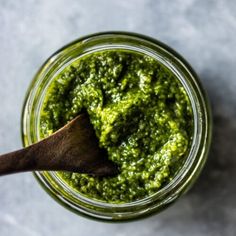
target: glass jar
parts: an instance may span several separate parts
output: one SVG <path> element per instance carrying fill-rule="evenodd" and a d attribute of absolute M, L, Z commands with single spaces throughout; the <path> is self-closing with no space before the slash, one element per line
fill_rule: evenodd
<path fill-rule="evenodd" d="M 47 172 L 43 171 L 34 173 L 39 182 L 52 197 L 64 206 L 76 213 L 102 220 L 120 221 L 125 220 L 130 220 L 146 216 L 159 211 L 165 208 L 172 203 L 190 188 L 197 178 L 206 160 L 211 140 L 211 118 L 208 101 L 196 75 L 190 66 L 180 55 L 170 48 L 157 40 L 138 34 L 123 32 L 104 32 L 83 37 L 65 46 L 50 57 L 41 67 L 34 78 L 28 90 L 23 108 L 22 119 L 22 137 L 24 146 L 30 145 L 40 140 L 40 129 L 39 122 L 41 106 L 47 89 L 54 77 L 69 64 L 83 55 L 105 49 L 127 49 L 146 54 L 156 59 L 170 69 L 180 81 L 186 90 L 190 100 L 193 112 L 194 120 L 194 128 L 192 145 L 188 156 L 183 166 L 179 172 L 171 182 L 152 195 L 143 199 L 134 202 L 122 204 L 114 204 L 106 203 L 87 198 L 83 196 L 64 183 L 55 172 Z"/>

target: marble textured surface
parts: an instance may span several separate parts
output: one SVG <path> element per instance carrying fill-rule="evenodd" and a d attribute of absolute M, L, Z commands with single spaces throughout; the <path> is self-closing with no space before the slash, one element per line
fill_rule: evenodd
<path fill-rule="evenodd" d="M 35 72 L 47 57 L 61 46 L 85 34 L 108 30 L 123 30 L 139 32 L 157 38 L 173 47 L 183 55 L 195 68 L 208 92 L 212 104 L 214 125 L 213 143 L 208 162 L 201 176 L 190 192 L 174 205 L 162 213 L 141 221 L 124 224 L 108 224 L 96 222 L 80 217 L 64 209 L 50 198 L 41 188 L 30 173 L 8 176 L 0 178 L 0 236 L 41 236 L 45 235 L 56 236 L 80 235 L 87 236 L 91 235 L 98 236 L 108 235 L 121 236 L 135 235 L 140 236 L 150 235 L 167 236 L 200 236 L 218 236 L 223 235 L 232 236 L 236 235 L 236 88 L 236 0 L 175 0 L 171 1 L 161 0 L 54 0 L 0 0 L 0 153 L 6 152 L 21 147 L 20 132 L 20 118 L 23 99 L 27 88 Z"/>

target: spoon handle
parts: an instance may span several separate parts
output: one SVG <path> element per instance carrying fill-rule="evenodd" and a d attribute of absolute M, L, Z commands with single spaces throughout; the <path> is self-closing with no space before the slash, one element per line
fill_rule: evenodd
<path fill-rule="evenodd" d="M 40 170 L 40 158 L 38 161 L 37 154 L 37 149 L 38 145 L 36 146 L 33 145 L 26 148 L 11 152 L 0 156 L 0 175 L 4 175 L 9 174 L 26 171 Z"/>
<path fill-rule="evenodd" d="M 23 168 L 27 168 L 26 165 L 26 161 L 23 157 L 22 159 L 22 150 L 19 150 L 17 151 L 5 154 L 0 156 L 0 175 L 4 175 L 18 172 L 19 171 Z"/>
<path fill-rule="evenodd" d="M 1 155 L 0 156 L 0 175 L 4 175 L 11 174 L 19 172 L 31 171 L 50 170 L 57 170 L 64 169 L 58 165 L 54 160 L 55 155 L 53 150 L 50 151 L 48 147 L 48 143 L 54 140 L 54 142 L 56 137 L 52 138 L 43 140 L 37 143 L 22 149 L 5 154 Z"/>

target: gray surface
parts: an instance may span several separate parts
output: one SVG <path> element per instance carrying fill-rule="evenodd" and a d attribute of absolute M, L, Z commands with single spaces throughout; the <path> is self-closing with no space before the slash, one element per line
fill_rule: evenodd
<path fill-rule="evenodd" d="M 111 235 L 119 236 L 134 235 L 138 236 L 153 235 L 163 236 L 174 235 L 189 236 L 210 235 L 236 235 L 236 114 L 236 63 L 236 0 L 175 0 L 171 1 L 139 0 L 61 0 L 57 1 L 49 0 L 38 1 L 34 0 L 0 0 L 0 105 L 1 109 L 0 120 L 0 152 L 5 152 L 21 147 L 20 134 L 20 114 L 24 95 L 32 77 L 38 68 L 49 55 L 63 45 L 78 37 L 90 33 L 107 30 L 125 30 L 139 32 L 157 38 L 173 47 L 183 55 L 193 66 L 199 75 L 208 92 L 213 105 L 214 123 L 215 129 L 212 148 L 209 160 L 205 169 L 199 180 L 192 190 L 174 205 L 161 214 L 141 221 L 124 224 L 110 224 L 100 223 L 79 217 L 64 209 L 50 198 L 38 185 L 30 173 L 26 174 L 4 177 L 0 177 L 0 236 L 28 236 L 55 235 L 59 236 L 76 235 L 92 235 L 96 236 Z"/>

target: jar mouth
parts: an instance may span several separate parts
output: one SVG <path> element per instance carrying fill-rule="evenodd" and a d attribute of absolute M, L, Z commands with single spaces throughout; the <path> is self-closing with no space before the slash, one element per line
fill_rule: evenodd
<path fill-rule="evenodd" d="M 165 66 L 174 73 L 184 88 L 189 98 L 193 114 L 193 126 L 192 143 L 187 158 L 178 172 L 170 182 L 155 193 L 142 199 L 131 202 L 123 203 L 109 203 L 89 198 L 85 196 L 66 184 L 55 172 L 35 172 L 37 177 L 49 190 L 58 196 L 61 195 L 60 188 L 74 199 L 78 199 L 80 203 L 104 209 L 108 209 L 115 208 L 117 212 L 121 213 L 127 209 L 149 205 L 149 211 L 153 206 L 153 209 L 158 207 L 159 199 L 165 199 L 160 204 L 166 204 L 173 201 L 178 197 L 178 193 L 186 191 L 190 181 L 194 175 L 198 175 L 204 164 L 209 147 L 207 149 L 205 145 L 210 143 L 210 123 L 209 125 L 210 115 L 209 108 L 204 94 L 196 76 L 192 69 L 184 59 L 174 51 L 165 45 L 148 37 L 130 33 L 114 32 L 107 32 L 98 34 L 91 35 L 76 41 L 62 48 L 49 58 L 36 75 L 32 85 L 33 89 L 29 91 L 24 107 L 22 119 L 22 124 L 23 141 L 24 145 L 29 145 L 39 140 L 39 113 L 44 97 L 46 89 L 50 82 L 46 83 L 45 80 L 50 80 L 49 74 L 55 72 L 53 77 L 69 64 L 83 56 L 94 52 L 113 49 L 121 49 L 130 50 L 143 53 L 152 57 Z M 88 45 L 86 49 L 82 50 L 77 57 L 71 58 L 68 55 L 73 53 L 76 49 L 84 47 Z M 36 104 L 34 100 L 35 96 L 40 94 L 37 90 L 37 86 L 42 85 L 43 81 L 44 90 L 41 91 L 41 96 Z M 56 182 L 57 188 L 52 191 L 47 178 Z M 35 139 L 31 139 L 29 132 L 32 125 L 35 127 L 34 132 Z M 68 196 L 59 196 L 72 205 L 73 201 L 68 199 Z M 95 43 L 105 39 L 105 43 Z M 30 118 L 34 114 L 34 121 Z M 38 105 L 32 110 L 33 105 Z M 156 205 L 150 206 L 155 201 Z M 117 40 L 120 36 L 121 42 Z M 137 45 L 132 44 L 136 41 Z M 81 207 L 80 211 L 84 211 Z"/>

